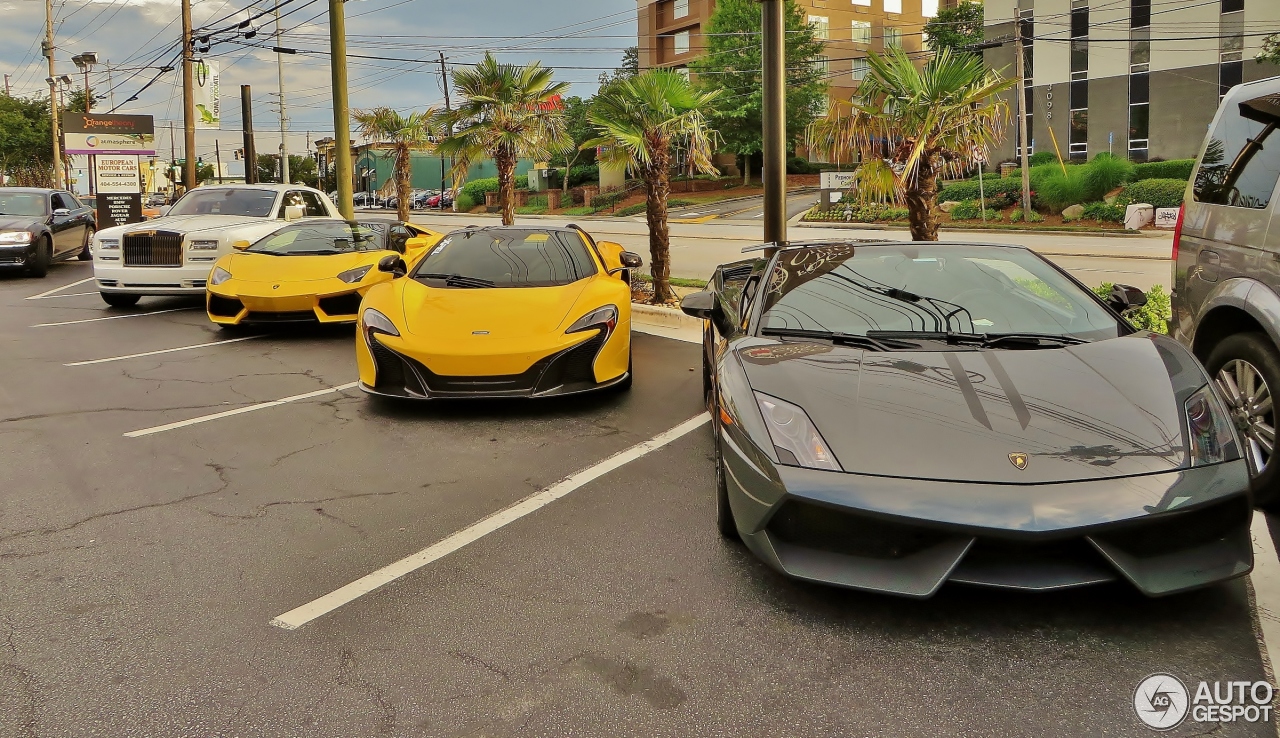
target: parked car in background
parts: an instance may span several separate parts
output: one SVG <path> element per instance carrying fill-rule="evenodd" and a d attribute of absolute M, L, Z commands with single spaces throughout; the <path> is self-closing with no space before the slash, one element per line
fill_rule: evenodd
<path fill-rule="evenodd" d="M 8 270 L 21 269 L 31 276 L 44 278 L 51 263 L 76 258 L 86 261 L 89 257 L 89 245 L 96 229 L 96 220 L 93 210 L 80 202 L 69 192 L 51 189 L 4 187 L 0 189 L 0 268 Z"/>
<path fill-rule="evenodd" d="M 166 215 L 149 222 L 106 229 L 98 233 L 93 242 L 94 274 L 101 297 L 109 305 L 120 307 L 135 305 L 143 295 L 204 295 L 211 267 L 222 256 L 233 252 L 237 244 L 250 244 L 280 227 L 281 222 L 313 218 L 339 218 L 339 213 L 328 198 L 318 190 L 300 185 L 267 184 L 259 185 L 207 185 L 190 190 L 171 207 Z"/>
<path fill-rule="evenodd" d="M 1280 506 L 1280 464 L 1274 457 L 1277 421 L 1275 394 L 1280 391 L 1280 223 L 1280 198 L 1277 192 L 1280 167 L 1280 77 L 1233 87 L 1222 101 L 1205 140 L 1174 230 L 1173 254 L 1172 333 L 1205 364 L 1243 439 L 1256 504 L 1274 509 Z"/>

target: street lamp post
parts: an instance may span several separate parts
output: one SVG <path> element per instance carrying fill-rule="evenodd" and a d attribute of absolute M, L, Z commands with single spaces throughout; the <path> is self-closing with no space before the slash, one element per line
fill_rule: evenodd
<path fill-rule="evenodd" d="M 84 76 L 85 114 L 91 113 L 92 94 L 89 82 L 89 73 L 98 61 L 97 52 L 86 52 L 73 56 L 72 61 Z M 91 154 L 86 157 L 86 164 L 87 190 L 89 195 L 93 195 L 95 191 L 94 169 L 95 157 Z"/>
<path fill-rule="evenodd" d="M 765 254 L 770 255 L 787 242 L 786 186 L 786 112 L 785 21 L 783 0 L 761 0 L 763 49 L 763 125 L 764 243 L 774 244 Z"/>

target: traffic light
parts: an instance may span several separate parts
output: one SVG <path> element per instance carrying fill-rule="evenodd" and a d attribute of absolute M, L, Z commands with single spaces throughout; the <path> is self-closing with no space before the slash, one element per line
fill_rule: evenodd
<path fill-rule="evenodd" d="M 244 155 L 244 148 L 234 150 L 234 159 L 238 161 L 243 159 Z"/>

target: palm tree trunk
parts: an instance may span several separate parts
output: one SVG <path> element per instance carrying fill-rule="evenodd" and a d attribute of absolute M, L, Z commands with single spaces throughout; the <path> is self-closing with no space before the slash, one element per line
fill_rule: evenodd
<path fill-rule="evenodd" d="M 647 223 L 650 231 L 650 268 L 654 289 L 653 304 L 663 304 L 674 300 L 675 296 L 670 285 L 670 260 L 669 251 L 670 241 L 668 221 L 668 203 L 670 188 L 668 165 L 671 156 L 665 140 L 661 145 L 654 147 L 651 162 L 644 172 L 647 199 L 646 204 Z"/>
<path fill-rule="evenodd" d="M 400 221 L 409 221 L 409 197 L 411 186 L 411 152 L 407 145 L 397 145 L 395 168 L 397 201 L 397 216 Z"/>
<path fill-rule="evenodd" d="M 935 210 L 937 195 L 936 172 L 922 161 L 917 173 L 916 181 L 906 188 L 905 197 L 909 215 L 909 228 L 913 241 L 937 241 L 939 225 Z"/>
<path fill-rule="evenodd" d="M 502 222 L 504 226 L 510 226 L 514 224 L 515 196 L 514 170 L 516 165 L 516 160 L 512 152 L 505 149 L 500 149 L 496 152 L 495 161 L 498 172 Z"/>

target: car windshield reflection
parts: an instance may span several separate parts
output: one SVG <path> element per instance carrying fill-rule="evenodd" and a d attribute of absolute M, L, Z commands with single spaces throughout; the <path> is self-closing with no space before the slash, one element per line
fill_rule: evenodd
<path fill-rule="evenodd" d="M 247 249 L 245 252 L 280 256 L 323 255 L 383 250 L 385 241 L 385 231 L 358 224 L 339 221 L 327 222 L 309 221 L 305 223 L 288 226 L 264 238 Z"/>

